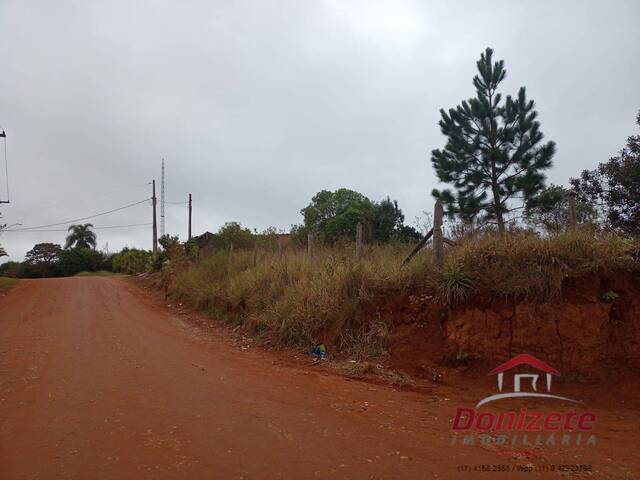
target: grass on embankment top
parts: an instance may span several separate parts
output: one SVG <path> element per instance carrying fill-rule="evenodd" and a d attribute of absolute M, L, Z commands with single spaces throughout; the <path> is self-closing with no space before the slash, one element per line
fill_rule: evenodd
<path fill-rule="evenodd" d="M 177 252 L 163 272 L 163 278 L 176 300 L 219 317 L 244 325 L 257 334 L 263 334 L 283 345 L 307 345 L 330 338 L 338 349 L 366 355 L 385 350 L 391 318 L 384 318 L 376 308 L 394 296 L 431 298 L 444 305 L 460 305 L 479 295 L 484 296 L 545 301 L 560 295 L 564 279 L 604 270 L 640 270 L 640 242 L 612 235 L 599 235 L 586 231 L 577 231 L 546 238 L 525 234 L 489 235 L 472 238 L 455 247 L 447 247 L 444 269 L 435 268 L 430 249 L 420 252 L 407 267 L 400 268 L 403 259 L 411 249 L 411 245 L 369 246 L 363 259 L 356 260 L 352 246 L 317 249 L 311 262 L 303 250 L 290 250 L 281 255 L 276 252 L 260 252 L 254 267 L 252 251 L 235 251 L 230 260 L 227 252 L 203 253 L 196 263 L 185 262 L 184 253 Z"/>
<path fill-rule="evenodd" d="M 19 280 L 14 278 L 2 277 L 0 277 L 0 293 L 4 293 L 5 292 L 14 286 Z"/>
<path fill-rule="evenodd" d="M 86 277 L 91 276 L 108 277 L 112 276 L 119 275 L 119 274 L 109 271 L 103 270 L 100 270 L 96 271 L 83 271 L 76 274 L 75 276 Z"/>

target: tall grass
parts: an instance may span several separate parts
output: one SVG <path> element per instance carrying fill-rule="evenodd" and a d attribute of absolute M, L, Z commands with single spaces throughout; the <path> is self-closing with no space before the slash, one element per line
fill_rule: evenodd
<path fill-rule="evenodd" d="M 2 277 L 0 277 L 0 293 L 4 293 L 5 292 L 14 286 L 19 280 L 14 278 Z"/>
<path fill-rule="evenodd" d="M 235 252 L 230 260 L 228 253 L 217 252 L 185 269 L 172 263 L 169 272 L 165 272 L 171 294 L 179 300 L 199 309 L 244 325 L 254 333 L 275 336 L 278 342 L 285 345 L 308 344 L 318 341 L 330 341 L 347 350 L 383 350 L 387 335 L 386 325 L 366 316 L 377 295 L 405 291 L 427 284 L 428 275 L 434 272 L 430 256 L 424 255 L 408 268 L 398 268 L 405 249 L 395 246 L 369 248 L 365 258 L 357 262 L 350 248 L 319 249 L 311 262 L 301 250 L 286 251 L 282 256 L 275 252 L 262 252 L 253 266 L 253 252 L 245 251 Z M 361 342 L 367 338 L 366 345 Z"/>
<path fill-rule="evenodd" d="M 603 270 L 639 270 L 639 242 L 615 236 L 596 236 L 589 232 L 577 231 L 549 238 L 520 234 L 474 238 L 457 247 L 448 248 L 444 269 L 435 268 L 429 248 L 416 256 L 408 266 L 400 267 L 403 258 L 412 248 L 408 245 L 370 246 L 361 260 L 356 260 L 353 246 L 317 249 L 311 262 L 302 250 L 260 252 L 255 265 L 253 251 L 237 251 L 230 257 L 227 252 L 215 252 L 193 263 L 173 259 L 162 275 L 171 295 L 192 307 L 243 325 L 253 333 L 271 338 L 281 345 L 307 345 L 320 341 L 331 342 L 339 349 L 364 356 L 384 351 L 388 339 L 389 319 L 378 316 L 376 307 L 392 296 L 427 294 L 445 305 L 461 305 L 479 295 L 497 296 L 546 301 L 558 295 L 565 279 Z"/>
<path fill-rule="evenodd" d="M 546 301 L 558 296 L 566 279 L 579 277 L 594 272 L 625 270 L 638 270 L 640 266 L 638 256 L 640 241 L 613 235 L 597 235 L 587 230 L 577 230 L 545 238 L 529 234 L 490 235 L 470 240 L 451 250 L 447 260 L 447 265 L 455 265 L 450 275 L 445 266 L 445 280 L 455 276 L 464 278 L 468 293 L 538 301 Z"/>

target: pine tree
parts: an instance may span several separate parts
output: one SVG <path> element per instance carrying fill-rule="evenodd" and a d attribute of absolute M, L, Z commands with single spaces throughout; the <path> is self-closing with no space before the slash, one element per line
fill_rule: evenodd
<path fill-rule="evenodd" d="M 495 220 L 501 233 L 505 231 L 505 217 L 512 208 L 514 198 L 520 198 L 525 201 L 544 188 L 545 176 L 542 171 L 551 167 L 555 148 L 555 142 L 540 143 L 543 138 L 533 101 L 526 98 L 525 88 L 521 87 L 516 98 L 507 95 L 505 103 L 497 89 L 506 76 L 503 59 L 492 64 L 493 49 L 487 48 L 477 63 L 478 73 L 472 80 L 476 90 L 476 96 L 447 111 L 440 109 L 442 118 L 439 125 L 443 134 L 448 137 L 445 148 L 433 150 L 431 160 L 440 181 L 454 185 L 456 192 L 433 190 L 434 197 L 441 199 L 446 206 L 449 214 L 458 214 L 465 220 L 471 220 L 483 215 L 490 220 Z"/>

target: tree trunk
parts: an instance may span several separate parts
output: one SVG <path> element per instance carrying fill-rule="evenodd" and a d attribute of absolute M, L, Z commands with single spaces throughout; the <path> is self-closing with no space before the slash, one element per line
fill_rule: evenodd
<path fill-rule="evenodd" d="M 494 208 L 496 216 L 496 220 L 498 225 L 498 230 L 501 235 L 505 233 L 505 227 L 501 201 L 500 194 L 498 189 L 499 187 L 494 183 L 492 190 L 494 199 Z"/>
<path fill-rule="evenodd" d="M 496 218 L 499 232 L 501 235 L 505 233 L 505 226 L 503 216 L 501 209 L 498 208 L 496 211 Z"/>

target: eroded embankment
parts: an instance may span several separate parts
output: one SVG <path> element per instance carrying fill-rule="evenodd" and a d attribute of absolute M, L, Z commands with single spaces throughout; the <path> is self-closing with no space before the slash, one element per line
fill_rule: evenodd
<path fill-rule="evenodd" d="M 640 369 L 640 277 L 638 273 L 615 272 L 594 274 L 565 281 L 560 298 L 545 303 L 496 299 L 473 300 L 462 306 L 447 309 L 423 303 L 423 310 L 407 307 L 398 317 L 398 325 L 392 337 L 390 348 L 392 359 L 395 365 L 415 374 L 430 376 L 434 365 L 477 362 L 497 364 L 519 353 L 528 353 L 545 359 L 570 376 L 586 379 L 596 379 L 620 370 Z M 406 299 L 409 306 L 415 299 Z"/>

